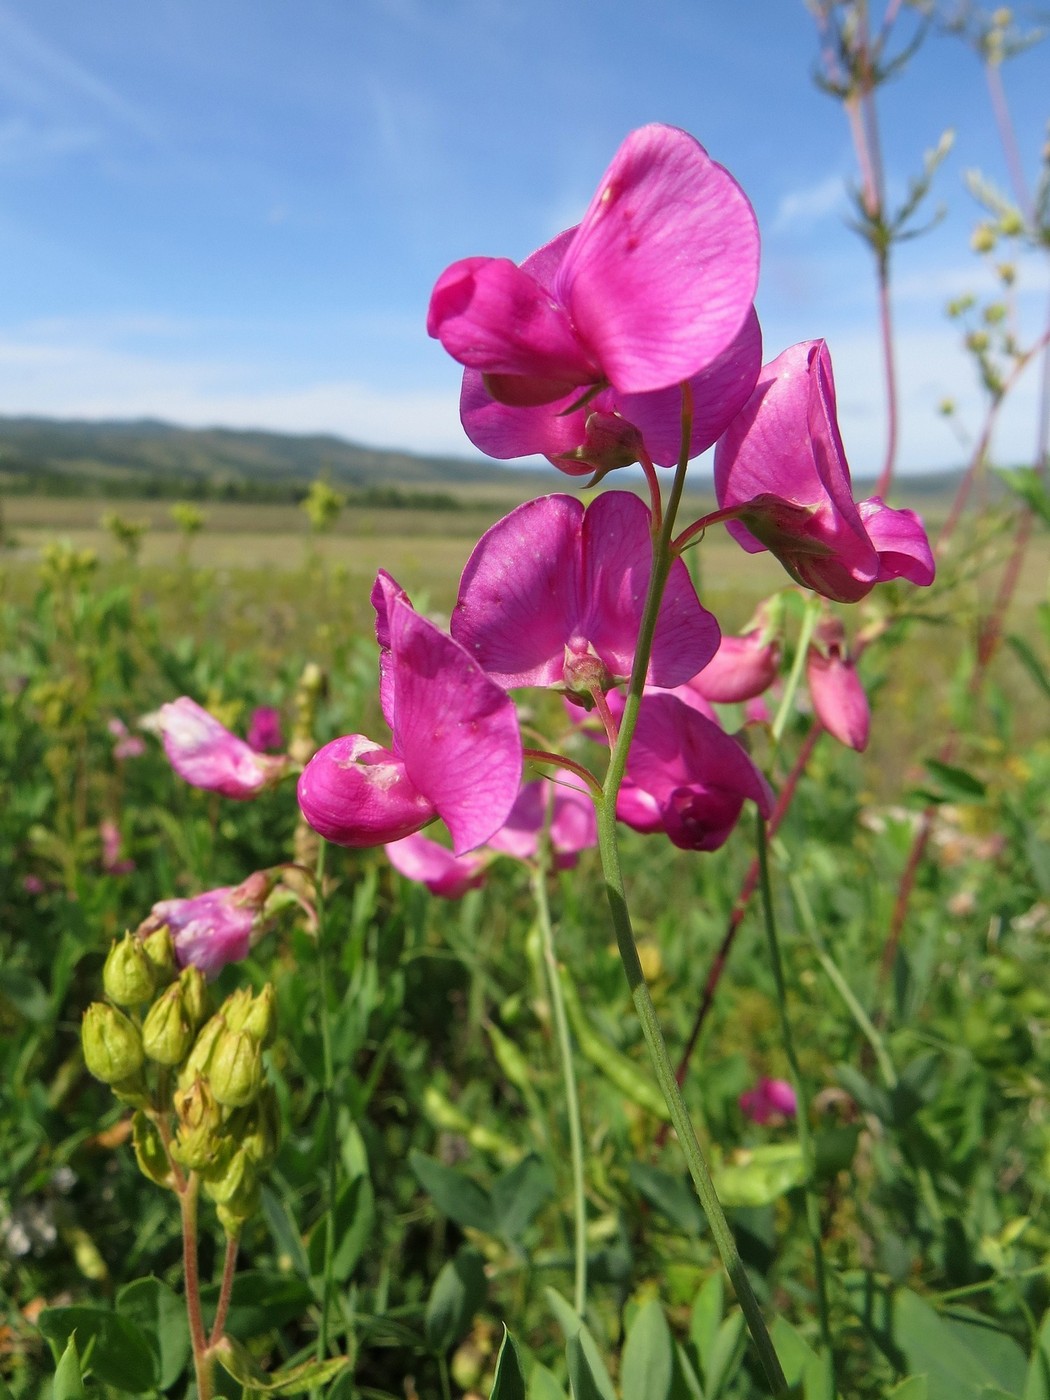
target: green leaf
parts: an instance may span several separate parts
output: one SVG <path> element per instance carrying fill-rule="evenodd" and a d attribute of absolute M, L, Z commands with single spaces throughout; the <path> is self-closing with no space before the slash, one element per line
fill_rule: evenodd
<path fill-rule="evenodd" d="M 52 1400 L 85 1400 L 85 1393 L 75 1341 L 75 1334 L 71 1334 L 56 1368 L 52 1390 Z"/>
<path fill-rule="evenodd" d="M 504 1334 L 497 1359 L 493 1384 L 488 1400 L 526 1400 L 525 1381 L 520 1356 L 512 1335 L 504 1324 Z"/>
<path fill-rule="evenodd" d="M 569 1339 L 566 1346 L 566 1355 L 573 1400 L 615 1400 L 615 1394 L 611 1389 L 607 1390 L 602 1389 L 600 1378 L 592 1368 L 591 1360 L 581 1334 L 579 1333 Z"/>
<path fill-rule="evenodd" d="M 986 785 L 972 773 L 960 767 L 931 758 L 926 760 L 924 765 L 932 777 L 939 782 L 943 799 L 958 801 L 968 801 L 983 800 L 986 795 Z"/>
<path fill-rule="evenodd" d="M 349 1279 L 365 1248 L 375 1223 L 374 1191 L 369 1176 L 359 1176 L 350 1182 L 338 1196 L 333 1215 L 334 1231 L 333 1278 L 343 1284 Z M 326 1219 L 322 1217 L 312 1231 L 307 1252 L 311 1274 L 316 1278 L 323 1276 L 326 1238 Z"/>
<path fill-rule="evenodd" d="M 133 1394 L 142 1394 L 157 1388 L 159 1364 L 140 1327 L 129 1319 L 108 1310 L 81 1306 L 50 1308 L 40 1314 L 37 1325 L 45 1337 L 57 1346 L 65 1347 L 75 1330 L 86 1349 L 92 1343 L 90 1362 L 92 1373 L 103 1383 Z"/>
<path fill-rule="evenodd" d="M 427 1304 L 425 1316 L 425 1328 L 428 1345 L 436 1352 L 444 1353 L 465 1333 L 472 1319 L 487 1297 L 487 1285 L 483 1258 L 477 1250 L 470 1248 L 461 1248 L 453 1259 L 447 1261 L 438 1274 Z"/>
<path fill-rule="evenodd" d="M 495 1233 L 495 1221 L 492 1200 L 486 1191 L 466 1175 L 416 1150 L 409 1153 L 409 1165 L 422 1186 L 430 1195 L 437 1209 L 461 1226 L 478 1229 L 489 1234 Z"/>
<path fill-rule="evenodd" d="M 700 1288 L 693 1302 L 690 1319 L 689 1336 L 694 1346 L 703 1371 L 702 1379 L 706 1380 L 711 1358 L 716 1342 L 724 1311 L 724 1282 L 720 1272 L 711 1275 Z"/>
<path fill-rule="evenodd" d="M 726 1385 L 733 1380 L 740 1368 L 746 1351 L 747 1335 L 743 1313 L 738 1310 L 730 1314 L 721 1324 L 714 1345 L 709 1354 L 709 1359 L 704 1377 L 705 1389 L 705 1400 L 716 1400 Z"/>
<path fill-rule="evenodd" d="M 1022 1400 L 1050 1400 L 1050 1310 L 1044 1318 L 1037 1340 L 1036 1346 L 1028 1366 Z"/>
<path fill-rule="evenodd" d="M 537 1363 L 533 1368 L 530 1374 L 527 1396 L 527 1400 L 567 1400 L 566 1393 L 551 1371 L 541 1364 Z M 495 1392 L 490 1399 L 495 1400 Z"/>
<path fill-rule="evenodd" d="M 827 1179 L 848 1168 L 853 1161 L 861 1130 L 861 1124 L 848 1124 L 823 1129 L 816 1133 L 814 1142 L 815 1154 L 815 1174 L 818 1179 Z"/>
<path fill-rule="evenodd" d="M 174 1384 L 188 1363 L 191 1352 L 191 1343 L 184 1302 L 170 1287 L 157 1278 L 149 1277 L 129 1283 L 119 1291 L 116 1298 L 116 1311 L 139 1326 L 154 1353 L 158 1370 L 157 1389 L 166 1390 Z"/>
<path fill-rule="evenodd" d="M 296 1277 L 261 1271 L 245 1271 L 235 1276 L 226 1329 L 232 1336 L 248 1339 L 273 1330 L 301 1317 L 314 1300 L 314 1293 L 305 1282 Z M 218 1300 L 219 1286 L 211 1285 L 201 1290 L 205 1311 L 213 1314 Z"/>
<path fill-rule="evenodd" d="M 906 1378 L 890 1392 L 886 1400 L 928 1400 L 928 1392 L 927 1379 L 925 1375 L 918 1375 Z"/>
<path fill-rule="evenodd" d="M 549 1169 L 536 1154 L 529 1154 L 494 1182 L 491 1192 L 491 1200 L 496 1232 L 510 1241 L 517 1241 L 539 1211 L 553 1195 L 554 1189 Z"/>
<path fill-rule="evenodd" d="M 806 1180 L 806 1169 L 800 1146 L 794 1143 L 774 1144 L 739 1152 L 740 1160 L 723 1164 L 714 1174 L 714 1182 L 719 1199 L 724 1207 L 759 1207 L 769 1205 Z"/>
<path fill-rule="evenodd" d="M 320 1360 L 315 1358 L 268 1375 L 260 1368 L 246 1348 L 232 1337 L 224 1336 L 211 1351 L 221 1366 L 246 1390 L 274 1396 L 296 1395 L 330 1383 L 350 1362 L 345 1356 Z"/>
<path fill-rule="evenodd" d="M 628 1396 L 645 1396 L 647 1400 L 669 1400 L 674 1380 L 674 1348 L 671 1334 L 663 1309 L 657 1299 L 651 1298 L 636 1311 L 626 1338 L 622 1355 L 620 1380 L 622 1392 Z"/>
<path fill-rule="evenodd" d="M 629 1165 L 629 1177 L 634 1186 L 648 1203 L 678 1229 L 691 1236 L 698 1236 L 706 1227 L 706 1218 L 692 1187 L 684 1178 L 637 1160 Z"/>
<path fill-rule="evenodd" d="M 794 1386 L 800 1382 L 811 1363 L 819 1361 L 817 1354 L 792 1326 L 782 1317 L 777 1316 L 770 1330 L 771 1338 L 789 1386 Z"/>
<path fill-rule="evenodd" d="M 300 1233 L 287 1207 L 269 1187 L 263 1187 L 261 1194 L 262 1209 L 278 1252 L 286 1258 L 290 1264 L 304 1280 L 310 1277 L 310 1264 Z"/>
<path fill-rule="evenodd" d="M 50 999 L 42 983 L 25 970 L 15 966 L 7 966 L 0 971 L 0 996 L 7 1000 L 24 1020 L 36 1024 L 45 1023 L 51 1016 Z"/>
<path fill-rule="evenodd" d="M 940 1316 L 929 1303 L 909 1290 L 901 1289 L 894 1294 L 892 1315 L 893 1341 L 903 1354 L 910 1372 L 927 1374 L 927 1400 L 977 1400 L 985 1387 L 1000 1387 L 1016 1396 L 1024 1383 L 1025 1359 L 1020 1347 L 1012 1339 L 976 1316 Z"/>
<path fill-rule="evenodd" d="M 603 1400 L 616 1400 L 615 1390 L 592 1334 L 569 1303 L 553 1287 L 547 1287 L 544 1294 L 566 1339 L 570 1380 L 573 1386 L 574 1400 L 583 1400 L 583 1396 L 577 1388 L 573 1368 L 573 1360 L 570 1349 L 584 1360 L 578 1363 L 580 1376 L 593 1385 L 597 1386 L 597 1390 L 586 1392 L 588 1396 L 596 1395 Z"/>
<path fill-rule="evenodd" d="M 1008 635 L 1007 641 L 1034 682 L 1047 698 L 1050 699 L 1050 674 L 1025 639 L 1015 634 Z"/>
<path fill-rule="evenodd" d="M 1003 470 L 998 473 L 1012 492 L 1023 500 L 1046 524 L 1050 525 L 1050 493 L 1040 472 L 1031 467 L 1022 467 L 1013 469 Z"/>

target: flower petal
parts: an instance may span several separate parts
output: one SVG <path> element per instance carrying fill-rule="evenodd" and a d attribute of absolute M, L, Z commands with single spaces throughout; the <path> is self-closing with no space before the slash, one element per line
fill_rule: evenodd
<path fill-rule="evenodd" d="M 405 877 L 423 884 L 432 893 L 441 898 L 459 899 L 470 889 L 479 887 L 483 882 L 486 856 L 475 853 L 457 857 L 445 847 L 420 834 L 414 834 L 386 845 L 385 850 L 393 866 Z"/>
<path fill-rule="evenodd" d="M 189 697 L 183 696 L 160 707 L 157 718 L 166 754 L 176 772 L 190 785 L 240 800 L 253 798 L 261 788 L 281 775 L 286 769 L 286 760 L 257 753 L 246 743 L 226 729 L 218 720 Z"/>
<path fill-rule="evenodd" d="M 402 758 L 360 734 L 341 737 L 321 748 L 306 766 L 298 782 L 298 803 L 309 825 L 328 840 L 343 846 L 366 847 L 389 843 L 419 830 L 435 818 L 436 808 L 411 781 Z"/>
<path fill-rule="evenodd" d="M 935 564 L 933 554 L 921 518 L 910 510 L 888 508 L 877 496 L 859 504 L 860 515 L 870 539 L 879 557 L 880 569 L 878 582 L 900 578 L 925 587 L 932 583 L 935 576 Z"/>

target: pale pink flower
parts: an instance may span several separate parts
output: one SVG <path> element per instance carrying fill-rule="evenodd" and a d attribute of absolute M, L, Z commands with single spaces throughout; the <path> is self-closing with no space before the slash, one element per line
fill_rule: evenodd
<path fill-rule="evenodd" d="M 413 833 L 397 841 L 386 843 L 385 850 L 392 864 L 401 875 L 423 885 L 436 896 L 451 900 L 459 899 L 471 889 L 479 887 L 483 883 L 485 870 L 490 858 L 484 851 L 469 852 L 461 856 L 454 855 L 452 851 L 420 833 Z"/>
<path fill-rule="evenodd" d="M 162 706 L 157 714 L 157 722 L 168 758 L 176 772 L 191 785 L 241 800 L 252 798 L 263 788 L 276 782 L 288 769 L 287 757 L 272 757 L 256 753 L 249 745 L 226 729 L 217 719 L 191 699 L 184 696 Z"/>
<path fill-rule="evenodd" d="M 118 825 L 111 820 L 105 819 L 98 825 L 101 845 L 101 867 L 107 874 L 120 875 L 129 873 L 135 869 L 135 862 L 129 858 L 122 858 L 121 854 L 123 839 Z"/>
<path fill-rule="evenodd" d="M 269 870 L 254 873 L 237 886 L 212 889 L 190 898 L 165 900 L 154 904 L 150 913 L 135 932 L 143 938 L 165 926 L 170 930 L 179 967 L 195 965 L 210 979 L 229 963 L 243 960 L 265 929 L 265 904 L 276 883 L 276 874 Z"/>
<path fill-rule="evenodd" d="M 130 733 L 124 722 L 118 717 L 113 716 L 107 723 L 107 728 L 114 740 L 113 751 L 113 757 L 119 761 L 142 756 L 146 749 L 146 744 L 142 736 Z"/>
<path fill-rule="evenodd" d="M 807 681 L 815 714 L 828 732 L 846 746 L 862 752 L 868 744 L 870 726 L 870 707 L 847 645 L 843 625 L 837 618 L 826 617 L 818 625 L 806 657 Z"/>
<path fill-rule="evenodd" d="M 741 1094 L 738 1100 L 742 1112 L 755 1123 L 761 1126 L 775 1120 L 794 1117 L 797 1111 L 796 1097 L 790 1083 L 781 1079 L 762 1077 L 754 1088 Z"/>

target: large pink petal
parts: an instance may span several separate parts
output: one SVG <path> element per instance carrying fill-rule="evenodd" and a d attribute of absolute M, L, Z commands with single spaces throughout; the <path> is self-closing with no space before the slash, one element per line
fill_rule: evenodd
<path fill-rule="evenodd" d="M 564 648 L 580 616 L 580 539 L 585 509 L 577 499 L 563 495 L 552 495 L 525 503 L 489 529 L 476 546 L 464 570 L 451 623 L 452 634 L 487 673 L 505 687 L 558 684 L 564 676 Z"/>
<path fill-rule="evenodd" d="M 494 399 L 486 387 L 485 378 L 479 371 L 468 369 L 464 372 L 460 403 L 461 422 L 468 437 L 477 448 L 497 460 L 507 460 L 522 456 L 541 455 L 554 458 L 573 453 L 585 439 L 588 408 L 565 412 L 580 395 L 575 391 L 551 403 L 538 406 L 511 406 Z M 592 469 L 586 466 L 582 469 L 589 474 Z"/>
<path fill-rule="evenodd" d="M 738 184 L 690 135 L 676 128 L 653 124 L 630 133 L 614 157 L 558 270 L 554 292 L 612 384 L 623 393 L 651 392 L 690 378 L 724 353 L 743 326 L 754 297 L 758 277 L 759 239 L 755 214 Z"/>
<path fill-rule="evenodd" d="M 436 808 L 409 778 L 403 758 L 358 734 L 335 739 L 316 753 L 299 777 L 298 802 L 309 825 L 328 840 L 343 846 L 364 847 L 389 843 L 420 829 L 436 817 Z"/>
<path fill-rule="evenodd" d="M 504 691 L 484 673 L 466 650 L 400 599 L 390 609 L 391 657 L 396 673 L 395 747 L 404 759 L 405 770 L 414 785 L 431 802 L 451 832 L 456 856 L 483 844 L 503 824 L 517 797 L 523 765 L 522 746 L 515 707 Z"/>
<path fill-rule="evenodd" d="M 860 503 L 859 511 L 870 540 L 879 557 L 880 568 L 878 582 L 901 578 L 925 587 L 932 583 L 935 575 L 934 557 L 921 519 L 912 510 L 887 508 L 878 496 Z"/>

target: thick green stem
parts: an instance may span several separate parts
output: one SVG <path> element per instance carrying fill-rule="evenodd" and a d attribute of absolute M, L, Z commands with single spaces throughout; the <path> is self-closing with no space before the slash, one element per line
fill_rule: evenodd
<path fill-rule="evenodd" d="M 557 964 L 546 886 L 546 871 L 542 862 L 533 872 L 532 884 L 542 942 L 543 954 L 561 1068 L 568 1122 L 573 1185 L 574 1247 L 574 1308 L 581 1318 L 585 1316 L 587 1285 L 586 1207 L 582 1126 L 569 1027 Z"/>
<path fill-rule="evenodd" d="M 787 1004 L 787 996 L 770 882 L 765 822 L 760 812 L 756 817 L 756 838 L 763 912 L 771 968 L 774 978 L 782 1038 L 796 1101 L 796 1126 L 806 1177 L 804 1188 L 805 1214 L 813 1252 L 821 1337 L 830 1363 L 832 1346 L 819 1203 L 815 1188 L 815 1152 L 809 1122 L 809 1105 L 797 1056 Z M 832 1377 L 833 1392 L 838 1392 Z"/>

